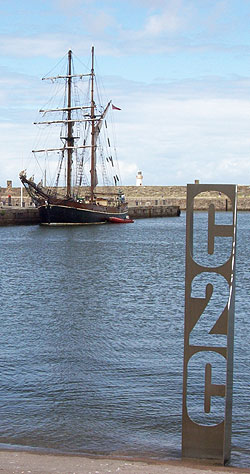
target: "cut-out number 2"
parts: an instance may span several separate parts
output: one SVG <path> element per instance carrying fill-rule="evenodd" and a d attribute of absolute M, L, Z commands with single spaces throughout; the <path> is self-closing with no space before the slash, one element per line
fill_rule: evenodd
<path fill-rule="evenodd" d="M 190 345 L 225 347 L 227 344 L 227 334 L 211 334 L 211 331 L 226 307 L 228 303 L 229 295 L 229 285 L 225 278 L 220 274 L 213 272 L 203 272 L 195 277 L 192 282 L 191 298 L 196 299 L 208 299 L 207 305 L 194 327 L 190 333 L 189 340 Z"/>

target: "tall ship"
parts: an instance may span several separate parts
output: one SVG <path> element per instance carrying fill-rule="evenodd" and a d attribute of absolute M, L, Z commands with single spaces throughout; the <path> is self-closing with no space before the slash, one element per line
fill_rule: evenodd
<path fill-rule="evenodd" d="M 39 210 L 41 224 L 48 225 L 75 225 L 109 223 L 127 223 L 133 221 L 129 219 L 127 205 L 125 197 L 119 187 L 120 183 L 119 171 L 115 166 L 117 161 L 113 153 L 107 130 L 107 115 L 113 109 L 119 109 L 110 102 L 104 107 L 96 101 L 96 94 L 100 103 L 100 97 L 94 67 L 94 47 L 91 49 L 91 70 L 85 74 L 75 74 L 72 51 L 70 49 L 66 56 L 66 72 L 55 76 L 43 78 L 61 86 L 57 90 L 63 91 L 63 105 L 40 110 L 43 117 L 42 121 L 35 122 L 40 128 L 53 126 L 60 129 L 58 145 L 32 151 L 37 161 L 43 155 L 45 166 L 40 181 L 36 183 L 34 177 L 27 178 L 26 170 L 20 173 L 20 180 L 35 204 Z M 48 167 L 51 162 L 54 176 L 54 182 L 48 186 L 47 181 L 46 166 Z M 102 177 L 103 188 L 110 191 L 105 194 L 98 192 L 98 172 Z M 84 94 L 80 95 L 79 82 L 83 83 Z M 84 103 L 80 102 L 83 96 Z M 104 144 L 101 138 L 103 134 Z"/>

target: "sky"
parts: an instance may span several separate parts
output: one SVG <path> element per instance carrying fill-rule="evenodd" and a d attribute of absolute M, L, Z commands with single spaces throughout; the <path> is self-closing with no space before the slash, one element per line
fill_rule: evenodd
<path fill-rule="evenodd" d="M 138 170 L 143 171 L 143 185 L 185 185 L 199 179 L 201 183 L 223 183 L 250 184 L 250 0 L 21 0 L 0 0 L 0 126 L 1 140 L 0 163 L 0 185 L 5 187 L 7 179 L 11 179 L 14 185 L 19 185 L 19 171 L 32 165 L 31 151 L 34 145 L 37 112 L 46 102 L 46 87 L 41 80 L 71 48 L 84 65 L 89 61 L 91 46 L 95 46 L 98 68 L 107 94 L 121 110 L 115 114 L 117 150 L 123 185 L 135 185 Z"/>

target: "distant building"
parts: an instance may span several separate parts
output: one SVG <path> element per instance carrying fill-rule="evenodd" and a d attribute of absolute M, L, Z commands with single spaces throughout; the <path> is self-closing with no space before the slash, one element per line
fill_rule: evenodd
<path fill-rule="evenodd" d="M 136 186 L 142 186 L 142 184 L 143 176 L 141 171 L 138 171 L 138 173 L 136 177 Z"/>

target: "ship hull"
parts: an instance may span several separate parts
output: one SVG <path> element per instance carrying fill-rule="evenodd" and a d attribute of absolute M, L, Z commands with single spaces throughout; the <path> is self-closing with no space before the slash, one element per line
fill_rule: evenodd
<path fill-rule="evenodd" d="M 77 208 L 70 206 L 48 204 L 50 205 L 43 205 L 39 207 L 40 223 L 43 225 L 73 225 L 96 224 L 101 224 L 109 222 L 109 217 L 116 217 L 122 219 L 127 219 L 127 209 L 125 210 L 114 212 L 109 212 L 108 210 L 102 211 L 100 209 L 94 210 L 96 209 Z"/>

